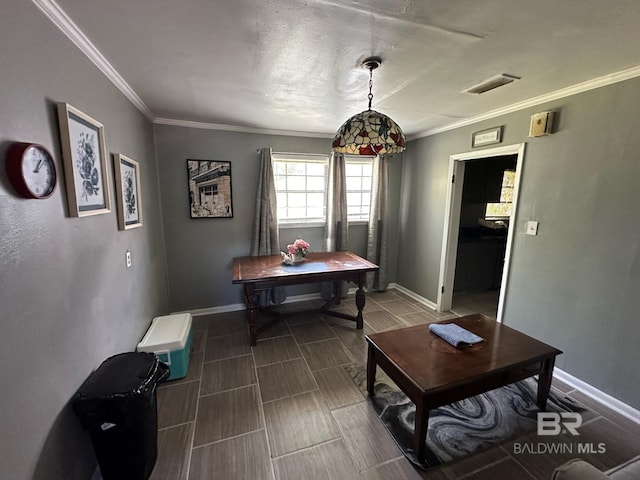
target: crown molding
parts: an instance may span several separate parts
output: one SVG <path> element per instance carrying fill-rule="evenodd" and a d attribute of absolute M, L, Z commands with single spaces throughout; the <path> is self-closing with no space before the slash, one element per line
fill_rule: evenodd
<path fill-rule="evenodd" d="M 600 77 L 532 98 L 494 110 L 485 113 L 477 116 L 467 118 L 450 124 L 445 126 L 427 130 L 408 136 L 406 140 L 413 140 L 452 130 L 511 113 L 527 108 L 548 102 L 571 96 L 605 86 L 617 83 L 640 76 L 640 65 Z"/>
<path fill-rule="evenodd" d="M 333 135 L 322 133 L 318 133 L 270 129 L 265 129 L 249 127 L 222 124 L 218 124 L 180 120 L 165 118 L 156 118 L 153 124 L 158 124 L 202 129 L 227 131 L 245 133 L 288 136 L 319 138 L 332 138 Z"/>
<path fill-rule="evenodd" d="M 152 112 L 135 92 L 95 46 L 88 38 L 54 0 L 32 0 L 32 1 L 59 30 L 63 32 L 126 97 L 139 110 L 151 121 L 155 120 L 155 116 Z"/>
<path fill-rule="evenodd" d="M 88 38 L 54 0 L 31 0 L 35 5 L 58 27 L 131 102 L 141 112 L 153 123 L 193 128 L 273 135 L 292 136 L 316 138 L 333 138 L 331 134 L 294 131 L 263 129 L 230 125 L 188 121 L 162 118 L 157 118 L 136 93 Z M 640 65 L 600 77 L 504 107 L 471 117 L 440 127 L 419 132 L 407 136 L 408 141 L 414 140 L 470 125 L 544 103 L 620 82 L 640 76 Z"/>

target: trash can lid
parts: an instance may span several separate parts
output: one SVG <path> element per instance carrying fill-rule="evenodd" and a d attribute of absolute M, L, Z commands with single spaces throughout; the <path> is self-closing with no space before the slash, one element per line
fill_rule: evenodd
<path fill-rule="evenodd" d="M 86 398 L 96 398 L 123 394 L 141 393 L 160 380 L 157 373 L 159 362 L 153 354 L 144 352 L 128 352 L 113 356 L 105 360 L 88 378 L 78 391 L 78 396 Z"/>

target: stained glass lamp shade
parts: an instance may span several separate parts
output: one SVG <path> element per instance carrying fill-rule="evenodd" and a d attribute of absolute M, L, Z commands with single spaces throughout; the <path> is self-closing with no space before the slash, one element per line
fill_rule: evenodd
<path fill-rule="evenodd" d="M 405 137 L 401 129 L 390 117 L 371 109 L 372 97 L 372 73 L 374 69 L 380 66 L 382 60 L 378 57 L 370 57 L 363 62 L 364 66 L 369 69 L 370 74 L 369 89 L 369 109 L 351 117 L 340 127 L 332 142 L 332 148 L 335 152 L 354 155 L 370 155 L 398 153 L 404 151 L 406 147 Z"/>
<path fill-rule="evenodd" d="M 333 140 L 332 149 L 336 152 L 354 155 L 371 155 L 397 153 L 405 151 L 405 137 L 399 126 L 389 117 L 374 110 L 366 110 L 348 119 L 339 129 Z"/>

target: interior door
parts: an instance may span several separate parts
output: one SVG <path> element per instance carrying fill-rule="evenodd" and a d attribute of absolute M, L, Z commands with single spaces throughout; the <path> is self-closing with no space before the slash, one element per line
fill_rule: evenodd
<path fill-rule="evenodd" d="M 501 321 L 508 276 L 511 251 L 514 235 L 514 231 L 517 226 L 517 209 L 518 191 L 524 157 L 525 144 L 519 144 L 501 147 L 451 155 L 449 173 L 451 180 L 447 193 L 447 200 L 445 212 L 445 222 L 442 249 L 440 275 L 440 283 L 441 287 L 438 293 L 437 306 L 438 311 L 443 312 L 451 309 L 454 288 L 457 254 L 459 239 L 463 190 L 466 162 L 468 161 L 507 155 L 516 155 L 516 164 L 511 217 L 508 228 L 498 305 L 497 320 Z"/>

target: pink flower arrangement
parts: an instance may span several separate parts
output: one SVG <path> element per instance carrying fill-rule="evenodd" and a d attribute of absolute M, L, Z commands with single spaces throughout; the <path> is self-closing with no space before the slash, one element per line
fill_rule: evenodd
<path fill-rule="evenodd" d="M 304 258 L 308 253 L 310 247 L 309 243 L 302 239 L 296 239 L 294 243 L 287 246 L 288 251 L 289 255 L 301 254 Z"/>

